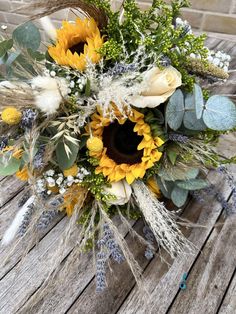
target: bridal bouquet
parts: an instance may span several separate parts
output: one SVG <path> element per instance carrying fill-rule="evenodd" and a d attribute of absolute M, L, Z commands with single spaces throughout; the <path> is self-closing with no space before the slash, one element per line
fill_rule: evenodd
<path fill-rule="evenodd" d="M 204 86 L 227 80 L 230 56 L 220 51 L 211 51 L 204 46 L 205 35 L 196 36 L 192 33 L 191 26 L 180 18 L 180 9 L 188 4 L 188 0 L 173 0 L 170 6 L 161 0 L 154 0 L 149 10 L 141 12 L 134 0 L 124 0 L 119 11 L 113 11 L 108 0 L 41 0 L 27 6 L 34 14 L 31 19 L 41 18 L 42 25 L 50 38 L 47 44 L 42 44 L 39 29 L 30 21 L 17 27 L 10 37 L 5 35 L 3 26 L 0 45 L 0 109 L 1 113 L 0 130 L 0 175 L 5 176 L 15 175 L 19 180 L 28 181 L 28 192 L 19 204 L 19 211 L 4 235 L 1 243 L 6 246 L 14 239 L 32 238 L 47 228 L 58 215 L 67 214 L 68 220 L 67 239 L 72 229 L 77 229 L 76 243 L 80 253 L 93 248 L 97 263 L 97 290 L 101 291 L 106 287 L 105 270 L 109 257 L 119 263 L 126 259 L 138 281 L 140 270 L 124 238 L 111 218 L 117 214 L 139 240 L 147 244 L 146 257 L 151 259 L 155 250 L 154 240 L 173 257 L 191 250 L 191 244 L 182 234 L 176 220 L 178 211 L 186 202 L 189 196 L 211 187 L 206 177 L 207 170 L 234 162 L 236 158 L 226 159 L 216 153 L 214 147 L 220 135 L 236 128 L 236 106 L 231 100 L 223 96 L 211 94 Z M 61 28 L 56 30 L 46 15 L 69 7 L 75 19 L 63 21 Z M 144 239 L 133 231 L 129 221 L 140 217 L 145 220 Z M 165 207 L 168 199 L 176 206 L 176 211 L 170 211 Z"/>

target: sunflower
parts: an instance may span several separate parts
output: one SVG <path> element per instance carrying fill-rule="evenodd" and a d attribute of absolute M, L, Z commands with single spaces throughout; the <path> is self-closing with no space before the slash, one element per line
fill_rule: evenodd
<path fill-rule="evenodd" d="M 117 182 L 125 178 L 130 185 L 135 179 L 144 177 L 146 170 L 152 167 L 154 163 L 160 160 L 162 153 L 158 149 L 164 142 L 159 137 L 153 138 L 150 127 L 144 120 L 144 115 L 141 113 L 133 109 L 127 113 L 127 118 L 122 117 L 121 114 L 116 112 L 116 119 L 112 120 L 109 118 L 103 116 L 101 111 L 98 108 L 98 112 L 94 113 L 88 128 L 94 137 L 100 138 L 103 142 L 103 146 L 100 152 L 89 150 L 89 156 L 99 159 L 99 165 L 97 166 L 95 171 L 97 174 L 102 173 L 111 182 Z"/>
<path fill-rule="evenodd" d="M 101 57 L 97 50 L 101 48 L 103 44 L 103 36 L 102 38 L 96 23 L 94 19 L 90 18 L 82 19 L 78 18 L 74 25 L 66 21 L 63 21 L 61 29 L 57 30 L 57 41 L 55 46 L 49 47 L 48 51 L 51 57 L 60 65 L 69 66 L 75 69 L 82 71 L 86 69 L 87 59 L 94 63 L 98 63 Z"/>

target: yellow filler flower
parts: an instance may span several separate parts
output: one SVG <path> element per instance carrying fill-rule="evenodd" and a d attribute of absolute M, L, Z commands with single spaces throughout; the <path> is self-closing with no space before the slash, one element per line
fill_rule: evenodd
<path fill-rule="evenodd" d="M 60 65 L 69 66 L 80 71 L 84 71 L 89 60 L 93 63 L 97 63 L 101 60 L 101 55 L 97 51 L 102 47 L 103 43 L 103 38 L 101 35 L 96 23 L 94 19 L 90 18 L 82 19 L 78 18 L 74 24 L 70 23 L 66 21 L 63 21 L 61 29 L 57 30 L 57 40 L 56 45 L 48 48 L 48 51 L 51 57 Z"/>
<path fill-rule="evenodd" d="M 3 121 L 7 124 L 10 125 L 14 125 L 18 124 L 21 120 L 22 116 L 21 112 L 16 109 L 17 108 L 11 107 L 7 107 L 9 108 L 4 109 L 1 116 Z"/>
<path fill-rule="evenodd" d="M 101 139 L 104 147 L 100 152 L 96 152 L 88 146 L 90 156 L 99 159 L 99 164 L 96 168 L 96 173 L 102 173 L 111 182 L 116 182 L 125 179 L 130 185 L 136 179 L 144 177 L 146 170 L 150 168 L 161 158 L 162 154 L 158 149 L 164 142 L 158 137 L 153 139 L 150 127 L 144 120 L 144 115 L 141 113 L 133 109 L 132 111 L 127 113 L 127 118 L 122 117 L 119 112 L 115 114 L 117 119 L 112 121 L 108 118 L 103 116 L 101 111 L 98 108 L 98 112 L 92 115 L 92 122 L 90 123 L 88 128 L 94 137 Z"/>

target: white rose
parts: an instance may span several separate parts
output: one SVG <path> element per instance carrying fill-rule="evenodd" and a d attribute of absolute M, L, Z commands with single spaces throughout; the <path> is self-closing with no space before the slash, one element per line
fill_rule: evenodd
<path fill-rule="evenodd" d="M 139 95 L 131 97 L 130 101 L 133 106 L 140 108 L 144 108 L 146 107 L 153 108 L 163 103 L 175 92 L 176 88 L 182 85 L 181 73 L 171 66 L 170 66 L 162 70 L 157 67 L 155 67 L 145 73 L 143 79 L 146 84 L 145 88 L 141 91 Z"/>
<path fill-rule="evenodd" d="M 111 205 L 122 205 L 126 204 L 129 200 L 131 196 L 132 190 L 130 186 L 126 181 L 127 180 L 119 180 L 121 181 L 111 183 L 111 187 L 106 187 L 104 188 L 105 192 L 112 195 L 116 197 L 116 199 L 112 200 L 111 200 L 108 202 L 107 203 Z"/>

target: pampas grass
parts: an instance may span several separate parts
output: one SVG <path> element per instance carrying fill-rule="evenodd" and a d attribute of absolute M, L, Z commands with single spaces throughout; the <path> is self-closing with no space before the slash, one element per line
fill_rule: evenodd
<path fill-rule="evenodd" d="M 142 181 L 138 180 L 132 184 L 133 194 L 137 203 L 154 235 L 158 244 L 162 247 L 169 253 L 172 258 L 174 258 L 178 255 L 184 254 L 192 250 L 192 246 L 189 241 L 185 238 L 179 229 L 177 225 L 171 212 L 170 212 L 165 208 L 164 204 L 157 199 L 155 197 L 145 184 Z"/>

